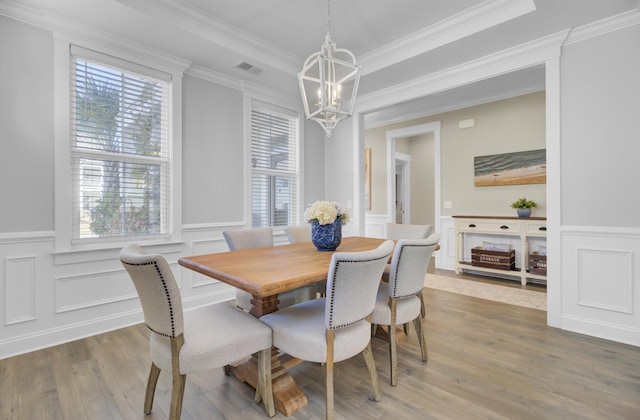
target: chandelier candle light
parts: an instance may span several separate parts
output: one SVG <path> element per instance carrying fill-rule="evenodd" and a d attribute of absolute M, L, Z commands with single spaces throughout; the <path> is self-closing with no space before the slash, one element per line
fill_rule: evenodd
<path fill-rule="evenodd" d="M 333 130 L 340 121 L 352 115 L 354 107 L 361 69 L 360 65 L 356 64 L 355 56 L 349 50 L 336 48 L 336 44 L 332 41 L 330 31 L 330 0 L 328 0 L 327 15 L 327 34 L 319 52 L 310 55 L 304 63 L 302 71 L 298 75 L 302 98 L 307 119 L 316 121 L 323 127 L 329 139 Z"/>

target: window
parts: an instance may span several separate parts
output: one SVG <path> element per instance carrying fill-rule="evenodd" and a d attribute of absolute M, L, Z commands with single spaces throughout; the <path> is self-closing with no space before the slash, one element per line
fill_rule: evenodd
<path fill-rule="evenodd" d="M 149 237 L 168 235 L 170 223 L 170 153 L 169 100 L 170 76 L 144 67 L 86 50 L 71 47 L 70 110 L 72 208 L 72 242 L 100 238 Z"/>
<path fill-rule="evenodd" d="M 251 110 L 251 177 L 252 227 L 297 225 L 299 221 L 299 154 L 298 150 L 299 134 L 299 117 L 295 113 L 280 109 L 254 100 Z"/>

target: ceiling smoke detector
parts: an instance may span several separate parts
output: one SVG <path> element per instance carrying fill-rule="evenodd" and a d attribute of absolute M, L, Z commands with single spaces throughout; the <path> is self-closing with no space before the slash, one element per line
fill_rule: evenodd
<path fill-rule="evenodd" d="M 254 75 L 259 75 L 264 72 L 264 70 L 245 61 L 241 61 L 235 65 L 235 67 L 248 72 Z"/>

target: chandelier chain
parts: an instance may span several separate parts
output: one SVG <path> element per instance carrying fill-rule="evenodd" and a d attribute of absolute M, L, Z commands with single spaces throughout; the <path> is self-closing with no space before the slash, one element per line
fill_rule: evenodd
<path fill-rule="evenodd" d="M 326 24 L 327 30 L 327 34 L 330 34 L 331 27 L 330 16 L 330 0 L 327 0 L 327 26 Z"/>

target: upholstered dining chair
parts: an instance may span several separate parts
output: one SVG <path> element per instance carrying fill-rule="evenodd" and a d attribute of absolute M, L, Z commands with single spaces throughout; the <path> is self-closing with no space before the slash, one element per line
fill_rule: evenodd
<path fill-rule="evenodd" d="M 271 227 L 263 227 L 259 228 L 238 230 L 230 230 L 222 232 L 230 251 L 235 251 L 244 249 L 268 247 L 273 246 L 273 231 Z M 278 294 L 279 308 L 286 307 L 296 303 L 315 298 L 316 294 L 314 286 L 307 286 Z M 246 311 L 251 310 L 252 304 L 252 295 L 245 291 L 236 288 L 236 305 Z"/>
<path fill-rule="evenodd" d="M 428 237 L 433 232 L 433 225 L 404 224 L 394 223 L 386 223 L 386 238 L 394 240 L 405 239 L 423 239 Z"/>
<path fill-rule="evenodd" d="M 311 242 L 311 224 L 304 224 L 306 225 L 292 226 L 287 226 L 284 230 L 286 234 L 288 239 L 291 244 L 303 242 Z"/>
<path fill-rule="evenodd" d="M 423 239 L 428 237 L 433 232 L 433 225 L 404 224 L 392 223 L 386 223 L 386 238 L 391 240 L 408 239 Z M 422 293 L 422 289 L 421 288 L 417 295 L 421 303 L 421 315 L 423 319 L 426 315 L 426 310 Z M 385 270 L 384 277 L 385 282 L 388 275 L 390 266 L 388 265 Z"/>
<path fill-rule="evenodd" d="M 377 249 L 361 252 L 336 252 L 332 256 L 328 272 L 326 297 L 303 302 L 261 317 L 260 320 L 273 329 L 273 344 L 282 351 L 292 356 L 303 360 L 325 364 L 326 400 L 326 419 L 332 419 L 334 414 L 334 390 L 333 386 L 334 364 L 362 353 L 368 368 L 373 387 L 375 401 L 381 400 L 377 374 L 370 343 L 371 339 L 369 318 L 375 305 L 376 295 L 381 274 L 394 246 L 393 241 L 385 241 Z"/>
<path fill-rule="evenodd" d="M 255 399 L 258 403 L 263 399 L 267 414 L 272 418 L 275 414 L 271 378 L 271 358 L 272 336 L 271 329 L 252 316 L 226 302 L 210 305 L 183 313 L 180 293 L 171 269 L 163 256 L 155 254 L 148 254 L 138 245 L 129 245 L 120 251 L 120 260 L 132 279 L 142 305 L 145 323 L 150 330 L 150 350 L 152 362 L 144 402 L 144 414 L 151 414 L 156 386 L 161 370 L 170 371 L 172 376 L 172 389 L 169 419 L 180 419 L 187 374 L 221 368 L 258 352 L 258 383 Z"/>
<path fill-rule="evenodd" d="M 372 314 L 372 334 L 374 330 L 374 325 L 388 325 L 388 333 L 390 360 L 390 381 L 392 386 L 397 386 L 397 352 L 396 331 L 397 325 L 405 325 L 412 321 L 418 337 L 423 363 L 428 359 L 427 347 L 421 321 L 421 302 L 416 295 L 423 290 L 425 273 L 432 255 L 440 239 L 439 234 L 434 233 L 425 239 L 402 239 L 397 241 L 391 261 L 391 268 L 387 282 L 381 282 L 378 290 L 375 308 Z"/>

